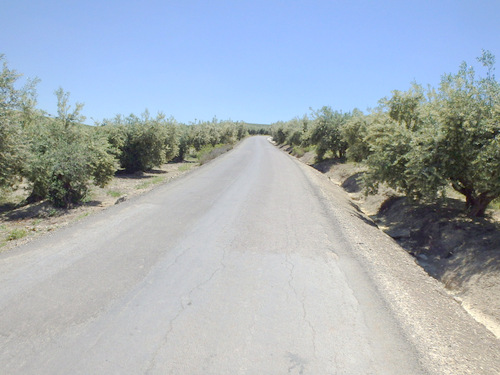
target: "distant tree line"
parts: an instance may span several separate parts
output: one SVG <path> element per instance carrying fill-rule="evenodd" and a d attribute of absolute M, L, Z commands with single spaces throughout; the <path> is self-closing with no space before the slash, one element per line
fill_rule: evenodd
<path fill-rule="evenodd" d="M 377 108 L 366 115 L 357 109 L 350 112 L 333 111 L 330 107 L 324 107 L 300 118 L 272 124 L 271 131 L 273 139 L 279 144 L 289 144 L 297 150 L 315 149 L 318 162 L 327 157 L 366 163 L 367 167 L 364 182 L 368 193 L 376 192 L 380 183 L 384 183 L 415 200 L 436 200 L 450 186 L 465 197 L 467 211 L 472 216 L 483 216 L 489 203 L 500 196 L 500 86 L 494 75 L 495 57 L 487 50 L 477 59 L 487 71 L 485 77 L 478 77 L 473 67 L 463 63 L 456 74 L 444 74 L 438 88 L 425 88 L 415 83 L 405 92 L 394 90 L 390 98 L 381 99 Z"/>
<path fill-rule="evenodd" d="M 105 120 L 95 126 L 84 125 L 85 117 L 81 115 L 83 104 L 77 103 L 72 107 L 69 103 L 69 94 L 61 89 L 56 91 L 58 113 L 54 118 L 36 108 L 37 101 L 36 88 L 37 80 L 29 80 L 24 87 L 17 87 L 20 74 L 9 68 L 4 56 L 0 55 L 2 70 L 0 74 L 0 194 L 15 187 L 22 181 L 27 182 L 30 193 L 26 201 L 31 202 L 48 199 L 56 206 L 69 207 L 82 201 L 86 196 L 92 184 L 103 187 L 110 181 L 118 169 L 128 172 L 146 171 L 172 160 L 182 161 L 192 148 L 198 151 L 209 145 L 233 144 L 248 135 L 247 127 L 241 122 L 214 120 L 187 125 L 177 123 L 174 118 L 167 118 L 161 113 L 153 117 L 146 111 L 139 117 L 133 114 L 126 117 L 119 115 L 110 120 Z"/>
<path fill-rule="evenodd" d="M 85 118 L 80 114 L 84 105 L 77 103 L 71 108 L 68 93 L 60 89 L 56 91 L 58 114 L 53 118 L 36 108 L 36 80 L 30 80 L 22 87 L 17 87 L 20 75 L 10 69 L 1 54 L 2 70 L 0 76 L 0 194 L 25 180 L 30 188 L 29 203 L 48 198 L 57 206 L 68 207 L 83 200 L 92 184 L 104 186 L 119 168 L 129 172 L 145 171 L 172 160 L 183 160 L 190 151 L 220 144 L 232 144 L 249 134 L 270 134 L 277 143 L 290 145 L 299 153 L 309 149 L 315 149 L 318 162 L 326 157 L 365 163 L 367 167 L 364 182 L 368 192 L 376 192 L 380 183 L 384 183 L 416 200 L 434 200 L 450 186 L 465 197 L 467 210 L 471 216 L 482 216 L 490 202 L 500 196 L 500 86 L 494 75 L 495 57 L 485 50 L 478 60 L 486 69 L 486 77 L 478 77 L 473 68 L 464 63 L 457 73 L 444 75 L 438 88 L 426 88 L 414 83 L 406 92 L 395 90 L 390 98 L 381 99 L 377 108 L 366 114 L 356 109 L 351 112 L 336 111 L 327 106 L 289 121 L 276 123 L 269 127 L 215 119 L 188 125 L 180 124 L 160 113 L 153 117 L 146 111 L 141 115 L 117 116 L 94 126 L 84 125 Z"/>

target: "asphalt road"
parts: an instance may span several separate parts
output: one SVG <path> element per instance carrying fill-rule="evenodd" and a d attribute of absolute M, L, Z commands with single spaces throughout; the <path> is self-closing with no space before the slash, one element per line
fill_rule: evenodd
<path fill-rule="evenodd" d="M 469 342 L 482 352 L 477 356 L 469 353 L 461 369 L 478 370 L 470 373 L 496 373 L 498 343 L 476 322 L 465 322 L 477 338 L 464 327 L 456 334 L 468 337 L 453 339 L 453 345 L 438 337 L 434 344 L 425 337 L 428 328 L 424 318 L 415 318 L 422 303 L 409 292 L 394 291 L 400 282 L 381 271 L 384 266 L 370 260 L 382 240 L 370 247 L 372 255 L 359 255 L 370 238 L 357 241 L 347 234 L 356 226 L 340 222 L 342 215 L 359 225 L 358 236 L 377 230 L 345 202 L 332 204 L 306 168 L 272 145 L 262 136 L 246 140 L 234 150 L 184 177 L 162 186 L 143 196 L 125 202 L 25 246 L 0 254 L 0 374 L 406 374 L 447 373 L 448 366 L 462 366 L 454 351 L 446 351 L 458 342 L 458 350 L 468 350 L 461 342 Z M 400 281 L 428 284 L 444 302 L 425 302 L 440 315 L 444 310 L 460 321 L 468 319 L 461 309 L 407 258 L 402 258 L 409 279 L 414 271 L 416 279 Z M 446 335 L 454 335 L 453 328 L 444 328 Z"/>

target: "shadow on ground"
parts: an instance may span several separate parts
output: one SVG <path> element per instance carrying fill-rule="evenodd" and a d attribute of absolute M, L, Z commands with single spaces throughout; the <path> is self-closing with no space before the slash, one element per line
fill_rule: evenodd
<path fill-rule="evenodd" d="M 349 174 L 349 164 L 337 159 L 330 159 L 311 165 L 317 170 L 335 179 L 343 189 L 357 200 L 350 203 L 356 210 L 355 215 L 369 224 L 378 226 L 396 241 L 409 253 L 415 257 L 417 262 L 431 275 L 453 289 L 463 289 L 472 278 L 480 278 L 487 273 L 500 273 L 500 223 L 491 217 L 471 219 L 464 213 L 464 202 L 458 199 L 445 198 L 436 203 L 430 204 L 412 202 L 401 196 L 379 196 L 379 211 L 368 218 L 360 209 L 366 201 L 363 191 L 362 173 L 354 168 Z M 335 171 L 341 170 L 344 175 L 340 180 Z M 372 201 L 378 197 L 369 197 Z"/>
<path fill-rule="evenodd" d="M 40 218 L 57 217 L 62 215 L 67 210 L 63 209 L 55 208 L 49 201 L 45 200 L 37 203 L 27 204 L 23 206 L 21 205 L 12 210 L 8 211 L 2 215 L 2 219 L 9 221 L 13 221 L 36 218 Z"/>
<path fill-rule="evenodd" d="M 378 213 L 371 218 L 378 224 L 385 228 L 386 233 L 392 237 L 411 254 L 415 256 L 422 267 L 434 277 L 441 280 L 446 280 L 450 270 L 455 276 L 447 281 L 455 287 L 461 287 L 478 273 L 493 272 L 500 272 L 500 224 L 488 217 L 471 219 L 463 213 L 463 202 L 456 199 L 447 198 L 439 204 L 420 204 L 412 203 L 403 197 L 393 197 L 388 199 L 382 204 Z"/>
<path fill-rule="evenodd" d="M 365 196 L 362 179 L 366 166 L 354 163 L 346 163 L 337 159 L 332 159 L 313 164 L 314 156 L 309 155 L 307 159 L 303 157 L 298 158 L 327 176 L 333 182 L 339 185 L 350 195 L 351 204 L 354 208 L 353 215 L 370 224 L 377 226 L 390 236 L 404 249 L 415 258 L 416 262 L 430 275 L 442 282 L 472 315 L 500 337 L 500 215 L 499 210 L 490 210 L 491 217 L 470 219 L 464 212 L 464 202 L 458 199 L 449 198 L 434 204 L 416 204 L 399 195 L 392 189 L 382 184 L 377 195 Z M 280 146 L 285 152 L 286 146 Z"/>
<path fill-rule="evenodd" d="M 339 164 L 342 164 L 343 161 L 340 159 L 327 159 L 317 163 L 311 164 L 311 166 L 322 173 L 326 173 L 329 172 L 332 167 Z"/>
<path fill-rule="evenodd" d="M 120 170 L 116 172 L 115 177 L 121 179 L 149 179 L 155 177 L 148 174 L 157 175 L 159 175 L 168 173 L 167 171 L 155 169 L 151 169 L 153 170 L 148 170 L 147 172 L 143 172 L 141 171 L 133 173 L 127 172 L 124 170 Z"/>
<path fill-rule="evenodd" d="M 89 207 L 97 207 L 101 205 L 102 201 L 94 200 L 75 205 L 72 207 L 67 209 L 54 207 L 47 199 L 43 201 L 30 204 L 20 205 L 0 213 L 1 218 L 6 221 L 16 221 L 28 219 L 44 219 L 54 217 L 59 217 L 64 215 L 71 211 L 73 208 L 82 206 Z"/>

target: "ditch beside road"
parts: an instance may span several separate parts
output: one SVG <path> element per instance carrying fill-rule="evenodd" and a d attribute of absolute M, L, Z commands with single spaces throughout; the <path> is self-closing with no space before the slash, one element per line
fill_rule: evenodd
<path fill-rule="evenodd" d="M 463 197 L 450 188 L 446 197 L 439 202 L 412 202 L 382 183 L 377 194 L 365 195 L 362 179 L 367 167 L 361 163 L 345 163 L 330 159 L 314 164 L 315 152 L 308 152 L 298 158 L 303 162 L 318 170 L 346 192 L 351 201 L 381 229 L 391 237 L 414 258 L 417 263 L 430 275 L 443 283 L 446 289 L 472 316 L 500 338 L 500 210 L 492 206 L 484 218 L 470 218 L 464 211 L 465 203 Z M 286 146 L 279 147 L 286 152 L 293 152 L 293 148 Z"/>

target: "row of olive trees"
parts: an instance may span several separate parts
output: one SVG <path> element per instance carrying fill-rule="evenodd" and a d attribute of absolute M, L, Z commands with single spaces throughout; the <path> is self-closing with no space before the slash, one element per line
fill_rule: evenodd
<path fill-rule="evenodd" d="M 292 146 L 315 146 L 316 156 L 317 161 L 322 161 L 326 156 L 340 159 L 344 159 L 349 150 L 349 145 L 347 142 L 348 135 L 345 131 L 351 127 L 352 119 L 358 115 L 362 115 L 360 111 L 354 109 L 353 113 L 345 113 L 337 111 L 333 111 L 331 107 L 325 106 L 318 110 L 312 110 L 311 115 L 293 119 L 287 122 L 279 122 L 271 125 L 271 134 L 274 140 L 279 144 L 288 144 Z"/>
<path fill-rule="evenodd" d="M 28 198 L 28 202 L 33 202 L 47 198 L 57 206 L 66 207 L 79 202 L 86 197 L 91 183 L 103 187 L 110 181 L 116 170 L 116 163 L 109 144 L 106 139 L 91 128 L 81 124 L 86 119 L 79 114 L 83 105 L 77 104 L 73 110 L 68 104 L 69 94 L 60 89 L 56 93 L 58 101 L 58 115 L 54 118 L 50 118 L 31 108 L 31 115 L 21 127 L 24 136 L 22 142 L 26 148 L 19 175 L 27 179 L 30 184 L 31 192 Z"/>
<path fill-rule="evenodd" d="M 161 113 L 154 118 L 147 111 L 139 117 L 132 115 L 125 117 L 119 115 L 111 120 L 104 120 L 98 130 L 107 137 L 108 141 L 113 147 L 114 153 L 122 168 L 127 172 L 146 171 L 172 160 L 182 161 L 192 148 L 197 151 L 208 145 L 214 146 L 218 144 L 232 144 L 248 135 L 247 131 L 243 123 L 236 123 L 232 121 L 219 121 L 215 119 L 210 122 L 200 122 L 190 125 L 182 125 L 172 118 L 167 118 Z"/>
<path fill-rule="evenodd" d="M 127 117 L 120 115 L 111 120 L 104 120 L 102 124 L 95 130 L 100 134 L 104 136 L 112 147 L 112 152 L 119 164 L 120 168 L 129 173 L 149 170 L 173 159 L 178 153 L 179 148 L 178 131 L 179 126 L 173 118 L 168 119 L 161 113 L 152 118 L 147 110 L 139 117 L 132 114 Z"/>
<path fill-rule="evenodd" d="M 366 159 L 369 169 L 366 179 L 369 188 L 375 191 L 379 182 L 385 182 L 414 199 L 433 199 L 449 186 L 466 197 L 466 208 L 471 216 L 483 216 L 489 203 L 500 196 L 500 86 L 493 75 L 494 65 L 494 57 L 486 51 L 478 60 L 487 68 L 486 78 L 477 77 L 474 69 L 463 63 L 456 74 L 448 74 L 442 78 L 439 88 L 424 90 L 420 85 L 415 85 L 406 92 L 394 91 L 392 97 L 382 102 L 386 115 L 374 115 L 373 124 L 365 130 L 363 141 L 368 145 L 369 153 Z"/>
<path fill-rule="evenodd" d="M 57 116 L 51 117 L 36 108 L 36 81 L 30 81 L 23 87 L 17 87 L 20 75 L 9 68 L 1 54 L 2 68 L 0 79 L 0 193 L 15 186 L 24 179 L 29 185 L 30 193 L 28 203 L 49 198 L 56 206 L 67 207 L 80 202 L 85 198 L 92 183 L 102 187 L 108 183 L 119 167 L 127 172 L 146 171 L 174 159 L 182 160 L 191 148 L 198 150 L 207 145 L 234 143 L 248 134 L 243 123 L 215 120 L 188 126 L 179 124 L 172 118 L 166 118 L 162 113 L 153 118 L 147 111 L 139 117 L 132 115 L 125 117 L 120 115 L 111 120 L 104 120 L 100 127 L 83 125 L 85 118 L 81 113 L 83 105 L 77 102 L 73 109 L 69 104 L 69 94 L 60 89 L 56 91 L 58 106 Z"/>
<path fill-rule="evenodd" d="M 25 178 L 31 188 L 28 203 L 47 198 L 59 206 L 67 206 L 80 201 L 85 197 L 91 182 L 103 187 L 111 178 L 116 169 L 114 158 L 110 152 L 109 144 L 103 136 L 80 124 L 85 118 L 79 114 L 83 105 L 78 104 L 72 109 L 68 102 L 69 96 L 61 89 L 57 90 L 58 113 L 55 118 L 48 117 L 41 111 L 36 109 L 36 81 L 29 81 L 24 87 L 16 88 L 20 75 L 9 68 L 1 54 L 2 67 L 0 78 L 0 189 L 3 191 L 14 186 Z"/>
<path fill-rule="evenodd" d="M 444 75 L 438 89 L 430 88 L 426 90 L 414 83 L 407 92 L 393 91 L 392 97 L 382 99 L 378 108 L 366 115 L 358 110 L 348 113 L 337 112 L 326 106 L 310 115 L 284 123 L 272 124 L 272 134 L 275 141 L 292 145 L 315 145 L 318 161 L 328 153 L 332 157 L 367 163 L 368 169 L 364 179 L 368 193 L 376 192 L 380 183 L 385 183 L 415 200 L 434 200 L 450 186 L 465 197 L 467 210 L 471 216 L 483 216 L 489 203 L 500 196 L 500 86 L 493 75 L 495 58 L 486 50 L 478 60 L 487 69 L 486 78 L 477 77 L 475 70 L 464 63 L 456 74 Z"/>

